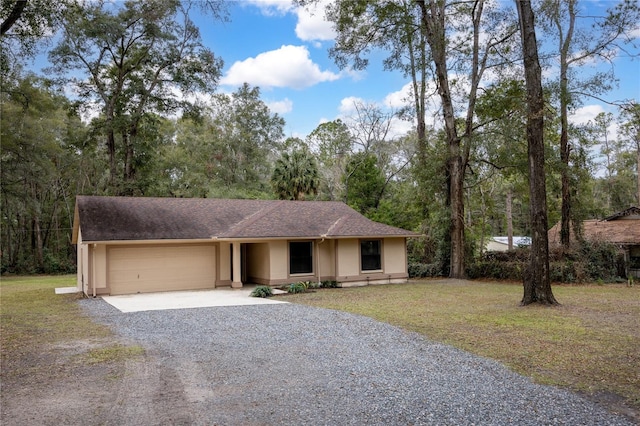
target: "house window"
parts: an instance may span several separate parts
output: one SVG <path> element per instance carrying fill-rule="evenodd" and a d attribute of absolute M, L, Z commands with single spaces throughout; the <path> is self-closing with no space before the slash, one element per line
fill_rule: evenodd
<path fill-rule="evenodd" d="M 381 270 L 381 240 L 362 240 L 361 243 L 361 269 L 364 271 L 377 270 Z"/>
<path fill-rule="evenodd" d="M 311 274 L 313 271 L 313 259 L 312 255 L 313 249 L 312 242 L 289 242 L 290 273 L 291 275 L 298 274 Z"/>
<path fill-rule="evenodd" d="M 629 252 L 630 268 L 633 269 L 640 269 L 640 246 L 630 247 Z"/>

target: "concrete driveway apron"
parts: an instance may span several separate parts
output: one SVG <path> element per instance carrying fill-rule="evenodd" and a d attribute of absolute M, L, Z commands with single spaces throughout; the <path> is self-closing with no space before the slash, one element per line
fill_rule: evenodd
<path fill-rule="evenodd" d="M 256 286 L 246 286 L 239 289 L 223 289 L 188 291 L 179 291 L 110 296 L 102 296 L 103 300 L 122 312 L 135 312 L 157 310 L 179 309 L 224 306 L 237 306 L 287 303 L 287 302 L 265 298 L 251 297 L 250 293 Z"/>

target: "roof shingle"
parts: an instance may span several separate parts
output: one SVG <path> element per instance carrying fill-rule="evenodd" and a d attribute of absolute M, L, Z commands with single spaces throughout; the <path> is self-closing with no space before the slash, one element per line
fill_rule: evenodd
<path fill-rule="evenodd" d="M 624 245 L 639 245 L 640 243 L 640 211 L 637 207 L 632 207 L 601 220 L 587 220 L 583 221 L 583 236 L 586 240 L 601 241 Z M 549 239 L 549 243 L 559 245 L 560 243 L 560 223 L 556 223 L 548 232 Z M 570 235 L 571 240 L 574 240 L 573 230 L 571 230 Z"/>
<path fill-rule="evenodd" d="M 74 228 L 81 227 L 83 241 L 120 241 L 139 240 L 237 238 L 319 238 L 394 236 L 418 236 L 413 232 L 371 221 L 341 202 L 310 201 L 249 200 L 177 198 L 123 197 L 78 196 L 76 202 L 76 222 Z M 74 242 L 78 238 L 74 230 Z"/>

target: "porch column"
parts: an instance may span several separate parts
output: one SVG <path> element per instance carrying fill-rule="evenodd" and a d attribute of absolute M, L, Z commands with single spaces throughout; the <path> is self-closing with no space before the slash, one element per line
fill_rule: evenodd
<path fill-rule="evenodd" d="M 241 242 L 233 242 L 232 245 L 233 268 L 232 275 L 232 288 L 242 288 L 243 284 L 241 280 Z"/>

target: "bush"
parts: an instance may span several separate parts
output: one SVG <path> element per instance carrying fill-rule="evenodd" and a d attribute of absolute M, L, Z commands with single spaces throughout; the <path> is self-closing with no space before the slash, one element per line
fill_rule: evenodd
<path fill-rule="evenodd" d="M 551 282 L 572 283 L 597 282 L 613 282 L 620 274 L 620 265 L 623 260 L 622 254 L 613 244 L 601 242 L 581 242 L 568 249 L 557 247 L 551 248 L 549 253 L 550 265 L 550 278 Z M 467 274 L 471 279 L 480 278 L 505 279 L 521 281 L 529 259 L 529 249 L 519 248 L 513 251 L 505 252 L 488 252 L 472 262 L 467 267 Z"/>
<path fill-rule="evenodd" d="M 287 289 L 288 293 L 292 293 L 292 294 L 305 292 L 307 290 L 307 286 L 305 282 L 296 282 L 298 283 L 293 283 L 289 285 Z"/>
<path fill-rule="evenodd" d="M 324 280 L 326 281 L 321 281 L 320 286 L 320 288 L 337 288 L 339 283 L 337 281 L 331 280 Z"/>
<path fill-rule="evenodd" d="M 439 263 L 429 263 L 413 262 L 408 263 L 408 273 L 410 278 L 417 278 L 432 277 L 441 276 L 442 268 Z"/>
<path fill-rule="evenodd" d="M 320 283 L 317 281 L 306 281 L 304 283 L 307 289 L 316 289 L 320 287 Z"/>
<path fill-rule="evenodd" d="M 250 296 L 255 297 L 265 298 L 269 297 L 273 295 L 273 291 L 271 287 L 269 286 L 258 286 L 251 292 Z"/>
<path fill-rule="evenodd" d="M 489 278 L 503 280 L 508 279 L 517 281 L 522 280 L 523 271 L 525 267 L 525 263 L 520 261 L 503 261 L 489 258 L 488 260 L 484 258 L 471 263 L 467 268 L 467 274 L 470 279 L 483 278 Z"/>

